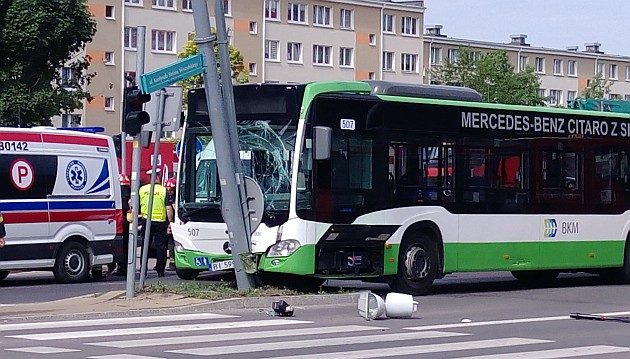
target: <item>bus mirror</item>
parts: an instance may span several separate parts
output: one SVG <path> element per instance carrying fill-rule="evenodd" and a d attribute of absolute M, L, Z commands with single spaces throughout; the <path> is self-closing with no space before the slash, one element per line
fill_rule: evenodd
<path fill-rule="evenodd" d="M 326 160 L 330 158 L 331 154 L 331 144 L 332 130 L 330 127 L 320 126 L 315 126 L 314 129 L 314 156 L 313 154 L 315 160 Z"/>

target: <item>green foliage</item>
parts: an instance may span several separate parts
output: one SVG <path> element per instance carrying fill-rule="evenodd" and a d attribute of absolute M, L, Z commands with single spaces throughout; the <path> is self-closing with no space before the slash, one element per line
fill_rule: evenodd
<path fill-rule="evenodd" d="M 457 61 L 446 60 L 444 66 L 436 66 L 431 69 L 431 79 L 433 83 L 469 87 L 479 92 L 485 102 L 530 105 L 544 105 L 543 100 L 538 94 L 540 83 L 532 68 L 528 67 L 523 71 L 516 74 L 505 51 L 495 51 L 484 54 L 472 51 L 469 47 L 459 47 Z"/>
<path fill-rule="evenodd" d="M 50 124 L 49 119 L 53 116 L 82 107 L 82 100 L 90 96 L 82 89 L 94 75 L 87 73 L 89 58 L 76 56 L 92 38 L 96 30 L 96 25 L 88 9 L 86 0 L 1 0 L 0 5 L 0 71 L 0 126 L 29 126 Z M 68 66 L 73 75 L 72 89 L 62 87 L 61 67 Z"/>
<path fill-rule="evenodd" d="M 229 48 L 229 55 L 232 72 L 232 76 L 233 82 L 242 83 L 249 82 L 248 73 L 245 69 L 243 57 L 239 50 L 230 45 Z M 197 45 L 194 40 L 194 33 L 191 33 L 184 49 L 178 53 L 178 58 L 186 58 L 199 53 Z M 183 87 L 185 98 L 189 89 L 203 86 L 203 79 L 202 75 L 197 75 L 181 81 L 178 84 Z M 217 67 L 219 67 L 219 54 L 218 47 L 215 42 L 214 50 L 215 58 L 217 62 Z M 184 103 L 187 103 L 186 99 L 184 99 Z M 215 32 L 213 28 L 211 32 Z M 219 69 L 216 70 L 220 73 Z"/>
<path fill-rule="evenodd" d="M 604 79 L 601 73 L 597 73 L 588 83 L 588 84 L 581 94 L 581 97 L 585 98 L 596 99 L 604 99 L 606 94 L 610 92 L 611 81 Z"/>

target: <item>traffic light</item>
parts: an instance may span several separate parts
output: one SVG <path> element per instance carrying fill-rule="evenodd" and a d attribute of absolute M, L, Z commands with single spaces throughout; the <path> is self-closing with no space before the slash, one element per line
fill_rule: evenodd
<path fill-rule="evenodd" d="M 112 137 L 114 144 L 116 155 L 119 158 L 123 157 L 122 156 L 122 134 L 118 134 L 113 136 Z"/>
<path fill-rule="evenodd" d="M 141 132 L 142 125 L 149 123 L 150 119 L 149 114 L 143 110 L 143 104 L 150 101 L 152 95 L 142 93 L 137 86 L 126 87 L 125 91 L 123 107 L 123 128 L 126 133 L 132 136 L 135 136 Z"/>

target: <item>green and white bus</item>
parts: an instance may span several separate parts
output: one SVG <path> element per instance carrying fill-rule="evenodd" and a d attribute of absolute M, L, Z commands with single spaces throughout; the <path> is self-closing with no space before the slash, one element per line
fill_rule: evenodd
<path fill-rule="evenodd" d="M 236 116 L 240 128 L 252 121 L 265 121 L 274 128 L 265 112 L 284 112 L 286 132 L 290 126 L 292 134 L 285 142 L 283 161 L 269 153 L 276 145 L 258 147 L 260 163 L 249 167 L 290 172 L 289 184 L 278 185 L 278 176 L 267 182 L 283 191 L 268 191 L 266 214 L 260 229 L 252 236 L 254 253 L 259 254 L 258 273 L 302 276 L 303 281 L 331 278 L 348 278 L 387 282 L 396 290 L 420 296 L 429 290 L 434 280 L 455 272 L 510 271 L 517 279 L 535 283 L 550 282 L 561 272 L 593 272 L 619 282 L 630 282 L 630 251 L 627 247 L 630 227 L 630 115 L 549 108 L 481 103 L 479 93 L 464 88 L 359 81 L 355 82 L 324 82 L 284 87 L 285 96 L 256 96 L 257 108 L 247 107 L 255 119 Z M 239 104 L 254 101 L 243 97 L 235 87 L 235 103 L 239 114 Z M 266 88 L 280 85 L 248 85 L 264 94 Z M 289 121 L 288 109 L 299 109 Z M 246 143 L 241 141 L 241 151 L 248 150 Z"/>

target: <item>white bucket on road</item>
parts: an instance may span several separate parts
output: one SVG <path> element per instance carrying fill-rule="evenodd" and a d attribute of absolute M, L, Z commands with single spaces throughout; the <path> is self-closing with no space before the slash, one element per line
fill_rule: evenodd
<path fill-rule="evenodd" d="M 387 317 L 394 318 L 398 318 L 411 317 L 413 312 L 417 311 L 418 307 L 418 302 L 414 301 L 412 296 L 407 294 L 399 293 L 388 293 L 385 299 L 385 309 Z"/>

